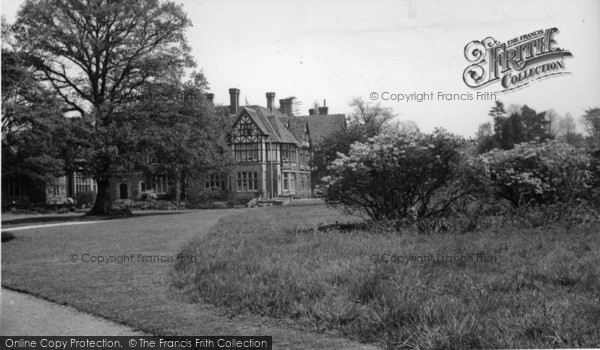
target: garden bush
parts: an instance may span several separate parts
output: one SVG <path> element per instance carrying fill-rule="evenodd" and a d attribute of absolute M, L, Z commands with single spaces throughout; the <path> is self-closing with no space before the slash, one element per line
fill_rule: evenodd
<path fill-rule="evenodd" d="M 438 215 L 446 210 L 457 200 L 467 194 L 462 189 L 451 185 L 458 177 L 459 166 L 467 143 L 463 138 L 448 133 L 442 129 L 437 129 L 431 134 L 416 132 L 403 133 L 397 132 L 390 132 L 371 138 L 366 143 L 354 142 L 348 155 L 339 154 L 330 167 L 332 175 L 322 179 L 325 199 L 328 204 L 351 211 L 364 211 L 372 220 L 411 218 L 413 219 Z"/>
<path fill-rule="evenodd" d="M 594 201 L 596 205 L 600 206 L 600 149 L 590 153 L 590 168 L 592 179 L 592 190 L 590 194 L 590 200 Z"/>
<path fill-rule="evenodd" d="M 589 154 L 564 143 L 554 142 L 546 143 L 523 143 L 510 150 L 501 150 L 495 149 L 468 160 L 463 181 L 464 185 L 473 188 L 477 188 L 480 194 L 492 196 L 496 199 L 505 199 L 514 207 L 526 207 L 532 205 L 563 203 L 569 203 L 582 198 L 588 198 L 594 184 Z"/>
<path fill-rule="evenodd" d="M 86 207 L 95 205 L 94 204 L 96 199 L 96 193 L 93 191 L 82 191 L 84 192 L 80 192 L 76 193 L 75 197 L 75 201 L 79 207 L 84 206 L 85 204 Z"/>
<path fill-rule="evenodd" d="M 222 200 L 226 198 L 226 192 L 220 188 L 216 187 L 210 187 L 212 188 L 207 188 L 199 190 L 198 201 L 200 202 L 204 202 L 214 200 Z"/>
<path fill-rule="evenodd" d="M 153 201 L 157 200 L 158 196 L 154 190 L 152 189 L 148 189 L 150 190 L 143 191 L 141 194 L 141 199 L 147 201 Z"/>

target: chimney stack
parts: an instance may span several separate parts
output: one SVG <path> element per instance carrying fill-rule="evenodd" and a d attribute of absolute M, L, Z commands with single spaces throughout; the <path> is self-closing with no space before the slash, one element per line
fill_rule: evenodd
<path fill-rule="evenodd" d="M 309 109 L 309 114 L 310 116 L 314 116 L 315 114 L 315 110 L 316 109 L 313 108 Z"/>
<path fill-rule="evenodd" d="M 291 98 L 287 98 L 286 100 L 286 104 L 287 112 L 286 112 L 290 117 L 293 116 L 292 105 L 293 99 Z"/>
<path fill-rule="evenodd" d="M 268 92 L 266 93 L 267 103 L 267 107 L 272 113 L 274 109 L 275 94 L 274 92 Z"/>
<path fill-rule="evenodd" d="M 214 104 L 214 93 L 207 93 L 206 96 L 207 99 L 210 104 Z"/>
<path fill-rule="evenodd" d="M 240 90 L 236 88 L 231 88 L 230 90 L 229 88 L 230 100 L 230 114 L 237 115 L 239 103 L 239 100 Z"/>
<path fill-rule="evenodd" d="M 293 105 L 292 103 L 293 99 L 292 98 L 288 98 L 284 99 L 279 99 L 280 105 L 279 111 L 284 114 L 286 114 L 291 117 L 293 116 Z"/>
<path fill-rule="evenodd" d="M 323 107 L 319 107 L 318 109 L 319 115 L 327 115 L 328 113 L 328 107 L 326 105 L 326 100 L 324 100 Z"/>
<path fill-rule="evenodd" d="M 279 111 L 284 114 L 286 113 L 286 99 L 280 99 L 279 102 Z"/>

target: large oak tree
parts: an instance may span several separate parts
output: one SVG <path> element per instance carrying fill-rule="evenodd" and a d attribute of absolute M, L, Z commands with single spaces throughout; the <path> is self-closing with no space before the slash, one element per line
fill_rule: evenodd
<path fill-rule="evenodd" d="M 68 112 L 74 115 L 64 133 L 64 142 L 70 146 L 65 157 L 69 167 L 94 177 L 98 184 L 97 200 L 91 213 L 100 214 L 110 212 L 112 200 L 110 190 L 111 171 L 133 169 L 139 166 L 153 167 L 158 171 L 164 165 L 173 167 L 178 171 L 184 171 L 192 165 L 210 167 L 197 156 L 204 155 L 206 160 L 223 157 L 222 143 L 213 147 L 213 141 L 219 138 L 219 129 L 209 117 L 214 112 L 203 98 L 202 90 L 207 87 L 201 75 L 196 76 L 201 83 L 194 86 L 182 86 L 181 79 L 186 69 L 194 66 L 184 32 L 191 23 L 180 5 L 156 0 L 130 1 L 95 0 L 28 0 L 19 11 L 15 27 L 17 40 L 25 51 L 33 56 L 39 80 L 48 84 L 68 106 Z M 181 94 L 191 89 L 195 95 L 194 101 L 183 99 Z M 194 159 L 181 159 L 186 155 Z M 199 113 L 205 116 L 194 119 Z"/>

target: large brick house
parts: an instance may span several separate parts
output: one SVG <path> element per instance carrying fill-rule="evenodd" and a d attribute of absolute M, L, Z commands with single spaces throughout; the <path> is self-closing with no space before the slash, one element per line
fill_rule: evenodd
<path fill-rule="evenodd" d="M 234 165 L 229 174 L 207 176 L 201 183 L 186 184 L 187 198 L 193 198 L 202 189 L 216 187 L 232 193 L 239 197 L 254 197 L 271 198 L 288 196 L 299 198 L 309 197 L 313 189 L 310 164 L 313 147 L 331 132 L 345 128 L 346 124 L 345 114 L 328 114 L 328 107 L 320 107 L 318 111 L 309 110 L 309 115 L 294 116 L 291 99 L 279 99 L 280 106 L 277 110 L 274 105 L 275 93 L 271 92 L 266 93 L 266 107 L 257 105 L 239 106 L 240 89 L 229 89 L 230 97 L 229 114 L 236 117 L 229 142 L 229 147 L 234 159 Z"/>
<path fill-rule="evenodd" d="M 73 173 L 66 176 L 57 177 L 43 185 L 32 183 L 25 178 L 6 174 L 2 176 L 2 208 L 12 203 L 21 206 L 32 204 L 58 205 L 67 203 L 67 198 L 76 198 L 82 194 L 92 192 L 97 192 L 97 187 L 96 183 L 92 178 L 86 177 L 78 173 Z"/>
<path fill-rule="evenodd" d="M 141 198 L 144 191 L 152 189 L 163 199 L 194 199 L 204 190 L 216 187 L 242 198 L 257 197 L 269 198 L 290 196 L 298 198 L 309 197 L 314 189 L 312 185 L 310 163 L 313 148 L 328 134 L 346 127 L 345 114 L 328 114 L 328 107 L 320 107 L 318 111 L 309 110 L 309 115 L 294 116 L 291 99 L 281 99 L 279 110 L 274 107 L 275 93 L 266 93 L 266 107 L 255 105 L 243 107 L 239 105 L 240 89 L 230 89 L 230 106 L 226 106 L 229 116 L 235 120 L 229 142 L 229 148 L 233 156 L 234 164 L 229 174 L 209 174 L 198 180 L 183 179 L 176 174 L 149 174 L 133 171 L 115 171 L 111 177 L 111 197 L 116 200 L 136 200 Z M 3 177 L 3 206 L 13 201 L 20 203 L 55 204 L 65 203 L 68 197 L 75 198 L 79 192 L 97 192 L 97 186 L 94 180 L 75 174 L 61 177 L 41 188 L 37 188 L 21 182 L 18 178 Z M 211 103 L 214 98 L 213 94 L 208 94 L 207 98 Z"/>

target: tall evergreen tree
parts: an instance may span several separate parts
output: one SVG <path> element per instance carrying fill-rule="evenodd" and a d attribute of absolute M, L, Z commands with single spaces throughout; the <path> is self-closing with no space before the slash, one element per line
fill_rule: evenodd
<path fill-rule="evenodd" d="M 529 141 L 536 141 L 543 142 L 549 139 L 550 137 L 548 130 L 548 126 L 549 122 L 545 117 L 545 112 L 538 113 L 534 110 L 530 108 L 526 105 L 524 105 L 521 112 L 521 119 L 523 123 L 524 129 L 524 140 Z"/>
<path fill-rule="evenodd" d="M 504 116 L 506 111 L 502 102 L 496 101 L 495 106 L 492 107 L 488 115 L 494 117 L 494 144 L 503 149 L 512 149 L 516 144 L 533 141 L 543 142 L 552 138 L 551 133 L 551 128 L 549 128 L 549 122 L 545 117 L 545 112 L 538 113 L 534 110 L 525 105 L 519 108 L 515 107 L 511 108 L 512 112 L 508 118 Z"/>
<path fill-rule="evenodd" d="M 495 100 L 495 104 L 490 110 L 488 114 L 488 115 L 492 117 L 494 122 L 494 130 L 497 135 L 501 129 L 502 130 L 503 126 L 502 125 L 505 119 L 503 119 L 506 112 L 503 102 L 499 100 Z"/>

